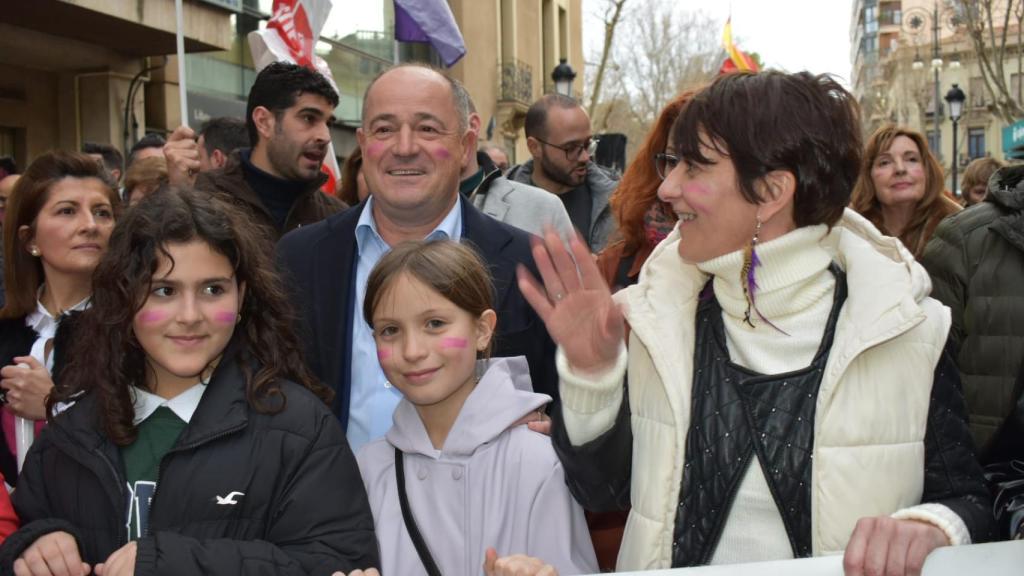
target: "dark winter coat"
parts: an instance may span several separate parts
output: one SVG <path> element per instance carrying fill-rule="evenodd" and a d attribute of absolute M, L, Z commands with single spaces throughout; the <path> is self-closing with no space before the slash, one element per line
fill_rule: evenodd
<path fill-rule="evenodd" d="M 306 360 L 316 376 L 336 393 L 334 409 L 343 427 L 347 427 L 351 384 L 351 365 L 353 314 L 361 315 L 361 310 L 354 310 L 356 269 L 358 258 L 355 229 L 366 202 L 315 225 L 302 228 L 288 235 L 277 245 L 280 268 L 297 301 L 295 306 L 300 312 L 300 332 L 305 344 Z M 536 278 L 538 274 L 530 250 L 530 235 L 481 213 L 468 202 L 462 202 L 462 241 L 474 247 L 488 266 L 494 285 L 494 305 L 498 319 L 494 341 L 493 357 L 527 356 L 535 390 L 558 399 L 558 383 L 555 362 L 555 346 L 542 322 L 519 291 L 516 280 L 516 267 L 523 264 Z"/>
<path fill-rule="evenodd" d="M 297 198 L 285 221 L 284 229 L 278 229 L 270 213 L 257 193 L 249 186 L 244 176 L 240 153 L 236 152 L 231 155 L 229 162 L 221 169 L 199 174 L 196 183 L 196 188 L 219 192 L 223 194 L 233 203 L 245 209 L 254 216 L 255 220 L 274 231 L 273 237 L 277 239 L 293 229 L 322 220 L 333 214 L 343 211 L 347 206 L 338 199 L 320 192 L 320 188 L 327 179 L 326 173 L 311 182 L 305 192 Z"/>
<path fill-rule="evenodd" d="M 924 252 L 922 262 L 930 274 L 933 285 L 932 296 L 952 309 L 952 335 L 969 415 L 971 431 L 983 462 L 987 460 L 993 436 L 1015 404 L 1014 384 L 1024 358 L 1024 167 L 1018 166 L 1002 169 L 990 179 L 988 194 L 985 201 L 948 218 L 939 225 Z"/>
<path fill-rule="evenodd" d="M 192 418 L 170 452 L 162 459 L 158 485 L 150 507 L 148 535 L 138 540 L 136 576 L 160 574 L 321 574 L 380 566 L 372 516 L 357 466 L 343 433 L 325 405 L 310 392 L 289 381 L 281 383 L 287 405 L 275 415 L 256 413 L 246 400 L 244 375 L 235 359 L 227 356 L 219 365 Z M 97 427 L 97 397 L 87 394 L 45 429 L 28 455 L 19 487 L 12 496 L 23 527 L 0 546 L 0 574 L 12 574 L 12 564 L 34 540 L 50 532 L 64 531 L 74 535 L 84 562 L 94 565 L 127 543 L 128 489 L 119 449 Z M 218 497 L 241 491 L 234 506 L 219 505 Z"/>

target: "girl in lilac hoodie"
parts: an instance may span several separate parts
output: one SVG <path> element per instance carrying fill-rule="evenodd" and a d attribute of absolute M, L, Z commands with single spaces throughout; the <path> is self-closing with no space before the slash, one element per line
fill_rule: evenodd
<path fill-rule="evenodd" d="M 369 277 L 363 313 L 374 331 L 379 361 L 390 383 L 405 395 L 393 414 L 394 424 L 384 438 L 366 445 L 357 457 L 375 520 L 384 575 L 481 574 L 487 549 L 493 547 L 502 555 L 519 554 L 541 558 L 564 575 L 597 572 L 597 565 L 582 511 L 567 491 L 562 467 L 548 437 L 517 424 L 552 400 L 549 396 L 532 392 L 527 362 L 524 357 L 488 359 L 496 318 L 492 303 L 492 285 L 485 266 L 473 250 L 451 241 L 404 243 L 382 258 Z"/>

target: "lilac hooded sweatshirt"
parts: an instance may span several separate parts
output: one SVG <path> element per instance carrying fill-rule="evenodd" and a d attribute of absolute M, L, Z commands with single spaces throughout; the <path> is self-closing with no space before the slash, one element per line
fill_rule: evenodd
<path fill-rule="evenodd" d="M 394 447 L 404 452 L 406 489 L 412 513 L 442 575 L 481 575 L 486 547 L 494 547 L 500 555 L 523 554 L 538 557 L 557 568 L 561 575 L 597 573 L 597 563 L 582 510 L 566 488 L 563 469 L 547 436 L 529 430 L 525 425 L 511 427 L 517 420 L 551 401 L 549 396 L 532 392 L 527 362 L 524 357 L 493 359 L 486 364 L 486 372 L 465 402 L 440 452 L 433 447 L 414 406 L 404 398 L 394 412 L 392 427 L 383 438 L 365 445 L 357 457 L 372 509 L 381 554 L 382 576 L 411 576 L 427 574 L 404 525 L 398 496 L 394 463 Z"/>

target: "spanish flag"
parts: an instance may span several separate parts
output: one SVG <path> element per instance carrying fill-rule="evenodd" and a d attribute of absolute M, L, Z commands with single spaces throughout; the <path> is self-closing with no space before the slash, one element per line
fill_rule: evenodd
<path fill-rule="evenodd" d="M 727 53 L 727 57 L 721 67 L 719 73 L 722 74 L 735 71 L 747 71 L 758 72 L 759 68 L 755 60 L 739 49 L 733 41 L 731 26 L 731 15 L 725 25 L 722 39 L 724 47 Z"/>

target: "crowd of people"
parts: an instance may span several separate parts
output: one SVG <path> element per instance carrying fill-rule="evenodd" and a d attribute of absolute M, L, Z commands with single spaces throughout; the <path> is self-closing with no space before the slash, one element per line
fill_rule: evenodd
<path fill-rule="evenodd" d="M 13 163 L 0 164 L 4 297 L 0 315 L 1 474 L 11 491 L 0 491 L 0 573 L 34 576 L 96 574 L 553 575 L 727 564 L 842 554 L 847 575 L 916 575 L 935 548 L 1024 537 L 1024 167 L 980 160 L 964 173 L 962 207 L 920 132 L 886 125 L 864 141 L 858 104 L 834 79 L 803 73 L 730 73 L 670 100 L 622 176 L 593 162 L 598 140 L 582 105 L 567 96 L 545 95 L 529 108 L 524 126 L 530 160 L 510 167 L 508 150 L 479 140 L 482 120 L 464 86 L 428 65 L 399 64 L 378 75 L 366 89 L 357 149 L 345 161 L 338 189 L 325 192 L 323 171 L 338 94 L 324 77 L 308 68 L 277 62 L 256 75 L 243 119 L 223 118 L 141 139 L 127 154 L 104 142 L 35 157 L 20 175 Z"/>

